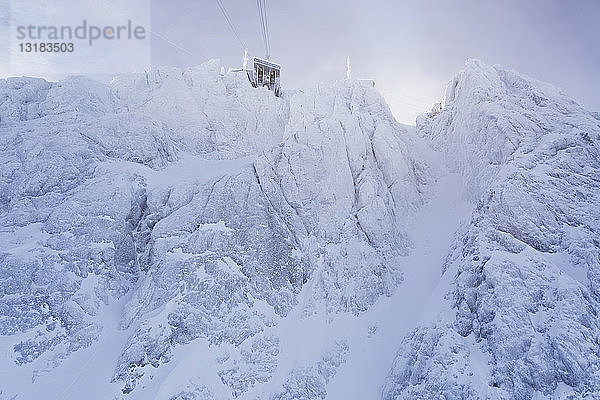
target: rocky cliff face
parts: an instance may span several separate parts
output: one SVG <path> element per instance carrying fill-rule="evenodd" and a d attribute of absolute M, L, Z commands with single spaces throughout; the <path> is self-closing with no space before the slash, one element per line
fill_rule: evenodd
<path fill-rule="evenodd" d="M 599 395 L 600 335 L 598 314 L 600 263 L 599 229 L 600 207 L 600 120 L 554 88 L 515 73 L 470 60 L 465 70 L 448 84 L 442 112 L 436 115 L 420 116 L 416 128 L 444 153 L 450 169 L 459 171 L 465 178 L 469 195 L 477 202 L 469 222 L 458 231 L 442 270 L 450 281 L 444 301 L 439 302 L 439 317 L 427 325 L 417 328 L 403 340 L 385 389 L 385 399 L 426 397 L 465 398 L 579 398 Z"/>
<path fill-rule="evenodd" d="M 117 77 L 108 86 L 79 77 L 55 83 L 23 77 L 0 81 L 0 281 L 0 346 L 3 356 L 0 398 L 77 397 L 183 399 L 309 399 L 360 396 L 392 398 L 523 398 L 598 395 L 599 191 L 599 119 L 552 87 L 508 71 L 473 61 L 450 83 L 442 107 L 418 118 L 416 130 L 397 124 L 379 93 L 352 80 L 274 97 L 270 91 L 251 88 L 243 75 L 219 75 L 219 62 L 212 61 L 193 69 L 157 68 L 142 74 Z M 443 235 L 456 230 L 454 241 Z M 462 208 L 451 202 L 466 199 Z"/>
<path fill-rule="evenodd" d="M 252 89 L 241 75 L 218 76 L 219 64 L 211 62 L 191 70 L 159 68 L 142 75 L 118 77 L 108 87 L 79 77 L 56 83 L 26 79 L 11 79 L 2 83 L 2 178 L 2 300 L 3 330 L 14 376 L 48 376 L 75 352 L 106 343 L 117 357 L 111 378 L 124 394 L 135 395 L 139 383 L 152 390 L 152 378 L 183 348 L 201 340 L 210 348 L 227 351 L 225 357 L 209 356 L 224 389 L 239 397 L 254 385 L 268 382 L 278 363 L 279 343 L 277 324 L 297 305 L 308 313 L 362 313 L 383 295 L 391 296 L 402 280 L 399 258 L 408 251 L 407 217 L 422 201 L 423 165 L 410 157 L 406 142 L 407 131 L 396 123 L 379 94 L 352 81 L 276 99 L 269 91 Z M 327 372 L 318 370 L 314 379 L 326 381 L 333 375 L 347 349 L 342 343 L 322 356 L 335 358 Z M 302 385 L 309 372 L 290 371 L 288 386 Z M 300 307 L 298 295 L 309 282 L 312 290 Z M 214 393 L 205 384 L 181 391 Z"/>

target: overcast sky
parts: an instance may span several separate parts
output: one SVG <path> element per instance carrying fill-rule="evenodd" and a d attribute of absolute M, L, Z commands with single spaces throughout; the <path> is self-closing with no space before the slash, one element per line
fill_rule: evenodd
<path fill-rule="evenodd" d="M 292 88 L 340 79 L 345 77 L 345 56 L 351 56 L 353 78 L 375 78 L 379 90 L 384 94 L 397 118 L 402 122 L 412 123 L 416 115 L 427 110 L 434 101 L 442 96 L 445 84 L 463 65 L 466 58 L 478 58 L 489 64 L 500 64 L 536 78 L 555 84 L 591 109 L 600 110 L 600 0 L 575 0 L 567 1 L 535 0 L 487 1 L 479 0 L 429 1 L 267 0 L 272 59 L 282 64 L 283 86 Z M 216 0 L 154 0 L 152 4 L 152 29 L 189 51 L 191 55 L 154 36 L 152 46 L 153 64 L 194 65 L 211 58 L 220 58 L 225 66 L 239 66 L 242 53 L 241 45 L 231 32 L 217 6 Z M 256 3 L 252 0 L 222 0 L 244 42 L 254 54 L 264 55 Z"/>
<path fill-rule="evenodd" d="M 433 102 L 441 98 L 447 81 L 462 68 L 467 58 L 478 58 L 489 64 L 500 64 L 541 80 L 555 84 L 592 110 L 600 110 L 600 0 L 489 0 L 418 0 L 412 1 L 390 0 L 361 1 L 349 0 L 267 0 L 272 60 L 282 65 L 282 81 L 284 88 L 298 88 L 345 78 L 345 57 L 351 56 L 353 78 L 373 78 L 400 122 L 413 123 L 416 115 L 428 110 Z M 151 10 L 151 63 L 159 65 L 193 66 L 213 58 L 219 58 L 226 67 L 240 67 L 243 48 L 230 29 L 214 0 L 136 0 L 143 4 L 151 1 L 151 7 L 144 6 L 133 14 L 141 17 Z M 244 43 L 253 55 L 265 55 L 255 0 L 221 0 Z M 8 31 L 9 0 L 0 0 L 0 37 Z M 13 18 L 28 3 L 54 4 L 57 0 L 12 0 Z M 97 14 L 106 14 L 105 5 L 120 0 L 99 0 L 91 3 Z M 5 70 L 7 39 L 0 42 L 0 71 Z M 125 18 L 122 14 L 113 18 L 115 24 Z M 98 17 L 85 12 L 86 18 L 96 21 Z M 79 4 L 83 0 L 60 0 L 68 3 Z M 49 71 L 46 77 L 53 79 L 60 78 Z"/>

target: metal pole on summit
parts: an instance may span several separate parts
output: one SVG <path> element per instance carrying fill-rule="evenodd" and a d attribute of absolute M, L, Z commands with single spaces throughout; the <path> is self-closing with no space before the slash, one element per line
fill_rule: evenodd
<path fill-rule="evenodd" d="M 351 80 L 351 69 L 350 58 L 351 57 L 347 56 L 346 63 L 346 78 L 347 80 Z"/>
<path fill-rule="evenodd" d="M 242 68 L 244 71 L 247 70 L 248 58 L 248 51 L 246 48 L 244 51 L 243 64 Z"/>

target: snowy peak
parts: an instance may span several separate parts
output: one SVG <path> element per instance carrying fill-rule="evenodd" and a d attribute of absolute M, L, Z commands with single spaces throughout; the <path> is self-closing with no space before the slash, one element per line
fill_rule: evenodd
<path fill-rule="evenodd" d="M 397 124 L 377 90 L 351 80 L 275 95 L 264 88 L 253 89 L 244 74 L 220 74 L 218 60 L 185 70 L 163 67 L 115 78 L 108 86 L 79 76 L 53 83 L 29 78 L 0 80 L 0 281 L 0 351 L 8 361 L 0 397 L 90 397 L 144 399 L 264 399 L 371 398 L 565 398 L 600 394 L 598 340 L 600 333 L 600 119 L 551 86 L 472 59 L 449 85 L 442 105 L 417 119 L 416 130 Z"/>
<path fill-rule="evenodd" d="M 320 88 L 296 95 L 290 101 L 290 116 L 283 143 L 268 159 L 279 174 L 295 177 L 293 182 L 285 182 L 283 189 L 290 201 L 303 209 L 310 210 L 316 219 L 305 221 L 311 232 L 322 231 L 323 235 L 332 239 L 339 238 L 339 228 L 350 214 L 366 225 L 371 217 L 363 218 L 368 213 L 377 214 L 382 228 L 393 232 L 393 226 L 403 226 L 395 218 L 392 202 L 393 195 L 403 200 L 402 207 L 414 208 L 422 201 L 419 197 L 412 161 L 407 148 L 408 132 L 395 122 L 381 96 L 374 89 L 365 87 L 356 82 L 342 82 L 332 88 Z M 373 232 L 373 240 L 377 242 L 378 233 Z"/>
<path fill-rule="evenodd" d="M 52 84 L 42 79 L 34 78 L 9 78 L 8 80 L 0 79 L 0 125 L 4 126 L 39 117 L 37 106 L 46 96 L 52 85 Z"/>
<path fill-rule="evenodd" d="M 381 298 L 390 297 L 402 283 L 402 257 L 410 251 L 409 219 L 425 200 L 427 167 L 415 158 L 410 146 L 414 133 L 395 122 L 384 100 L 374 89 L 351 80 L 276 97 L 269 90 L 252 88 L 243 74 L 219 74 L 219 63 L 214 61 L 186 70 L 163 67 L 115 78 L 108 86 L 79 76 L 55 83 L 23 79 L 3 82 L 1 111 L 2 194 L 0 273 L 13 283 L 7 296 L 1 299 L 8 339 L 2 343 L 10 359 L 15 386 L 8 391 L 34 397 L 47 386 L 21 384 L 37 373 L 41 383 L 66 376 L 80 354 L 90 358 L 82 377 L 97 369 L 99 384 L 108 399 L 121 394 L 143 399 L 160 390 L 167 399 L 187 392 L 253 398 L 252 391 L 263 393 L 265 398 L 287 398 L 289 392 L 306 390 L 306 382 L 318 382 L 321 393 L 348 356 L 349 348 L 338 331 L 331 334 L 332 346 L 319 345 L 296 367 L 297 362 L 278 355 L 291 350 L 282 326 L 292 313 L 297 318 L 364 314 Z M 196 370 L 183 368 L 181 355 L 193 347 L 194 358 L 206 361 L 202 378 L 195 375 Z M 67 390 L 87 393 L 94 388 L 79 380 Z M 31 318 L 24 322 L 19 312 L 26 307 Z"/>
<path fill-rule="evenodd" d="M 519 154 L 526 154 L 546 142 L 560 137 L 567 141 L 569 136 L 576 140 L 577 136 L 594 135 L 598 128 L 598 122 L 592 114 L 552 85 L 540 82 L 499 66 L 488 66 L 477 60 L 468 60 L 465 68 L 447 86 L 442 108 L 417 117 L 417 130 L 431 141 L 433 146 L 443 152 L 449 167 L 464 174 L 471 194 L 476 197 L 483 192 L 502 167 Z"/>
<path fill-rule="evenodd" d="M 461 104 L 483 102 L 494 100 L 500 101 L 504 97 L 516 97 L 522 99 L 514 105 L 528 106 L 535 104 L 541 106 L 549 106 L 563 102 L 571 104 L 577 104 L 559 89 L 554 86 L 523 75 L 513 70 L 506 69 L 499 65 L 488 65 L 477 59 L 468 59 L 465 64 L 465 68 L 461 71 L 447 84 L 443 102 L 444 107 L 450 106 L 455 103 Z M 532 103 L 526 101 L 531 99 Z"/>
<path fill-rule="evenodd" d="M 269 370 L 254 379 L 256 366 L 226 362 L 216 368 L 224 383 L 238 396 L 251 390 L 273 390 L 259 385 L 270 379 L 278 363 L 280 335 L 278 325 L 295 307 L 300 315 L 351 313 L 365 313 L 380 297 L 392 295 L 402 280 L 399 258 L 409 250 L 405 229 L 407 215 L 423 202 L 415 172 L 419 169 L 406 150 L 407 133 L 395 122 L 381 97 L 372 89 L 351 81 L 293 94 L 289 100 L 289 117 L 282 142 L 264 153 L 250 166 L 193 189 L 189 201 L 169 215 L 164 214 L 164 195 L 150 193 L 148 200 L 149 216 L 163 215 L 153 228 L 146 246 L 152 258 L 148 273 L 127 306 L 127 326 L 138 324 L 120 358 L 114 378 L 125 382 L 124 391 L 133 392 L 149 384 L 153 366 L 162 366 L 177 348 L 197 339 L 206 338 L 213 344 L 227 349 L 232 361 L 245 356 L 249 343 L 256 343 L 256 351 L 274 352 Z M 282 370 L 283 385 L 294 385 L 308 378 L 326 382 L 345 359 L 346 345 L 341 344 L 307 364 L 307 369 L 322 356 L 338 358 L 327 375 L 306 376 L 305 369 Z M 217 307 L 208 292 L 217 294 L 224 308 Z M 181 290 L 163 284 L 174 281 Z M 152 319 L 139 321 L 143 315 L 154 315 Z M 170 343 L 156 348 L 155 343 Z M 207 228 L 221 225 L 222 229 Z"/>
<path fill-rule="evenodd" d="M 445 294 L 438 304 L 439 316 L 404 338 L 384 391 L 385 399 L 421 397 L 484 398 L 558 398 L 585 397 L 600 390 L 598 346 L 600 331 L 600 245 L 598 241 L 600 214 L 600 126 L 592 114 L 553 87 L 502 69 L 471 61 L 449 85 L 444 108 L 440 112 L 419 116 L 416 129 L 442 151 L 449 169 L 462 173 L 470 196 L 477 205 L 468 223 L 458 232 L 443 267 L 446 286 L 441 289 Z"/>

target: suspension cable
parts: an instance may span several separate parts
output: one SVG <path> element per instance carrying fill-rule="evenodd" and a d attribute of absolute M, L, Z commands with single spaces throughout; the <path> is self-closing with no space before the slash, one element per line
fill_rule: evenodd
<path fill-rule="evenodd" d="M 245 44 L 238 34 L 226 10 L 221 1 L 222 0 L 216 0 L 218 6 L 231 30 L 236 38 L 240 43 L 243 49 L 247 48 Z"/>
<path fill-rule="evenodd" d="M 261 32 L 263 37 L 263 42 L 265 47 L 266 57 L 269 58 L 270 56 L 270 45 L 269 40 L 268 23 L 266 11 L 266 0 L 257 0 L 257 6 L 259 14 L 259 20 L 261 28 Z"/>
<path fill-rule="evenodd" d="M 263 39 L 263 43 L 265 47 L 265 52 L 267 51 L 265 37 L 264 26 L 264 22 L 263 17 L 261 0 L 256 0 L 258 12 L 259 14 L 259 20 L 262 38 Z"/>
<path fill-rule="evenodd" d="M 268 21 L 267 14 L 268 16 L 267 9 L 267 5 L 266 0 L 262 0 L 263 2 L 263 7 L 265 26 L 266 38 L 268 51 L 267 52 L 267 58 L 271 57 L 270 56 L 270 39 Z"/>
<path fill-rule="evenodd" d="M 149 30 L 151 34 L 158 38 L 162 40 L 166 43 L 174 48 L 183 52 L 193 57 L 200 58 L 199 56 L 186 48 L 169 39 L 168 37 L 154 29 L 150 28 Z M 111 12 L 114 12 L 118 14 L 122 17 L 127 18 L 124 13 L 119 10 L 112 9 L 111 4 L 108 3 L 107 0 L 99 0 L 109 7 L 111 7 Z"/>

